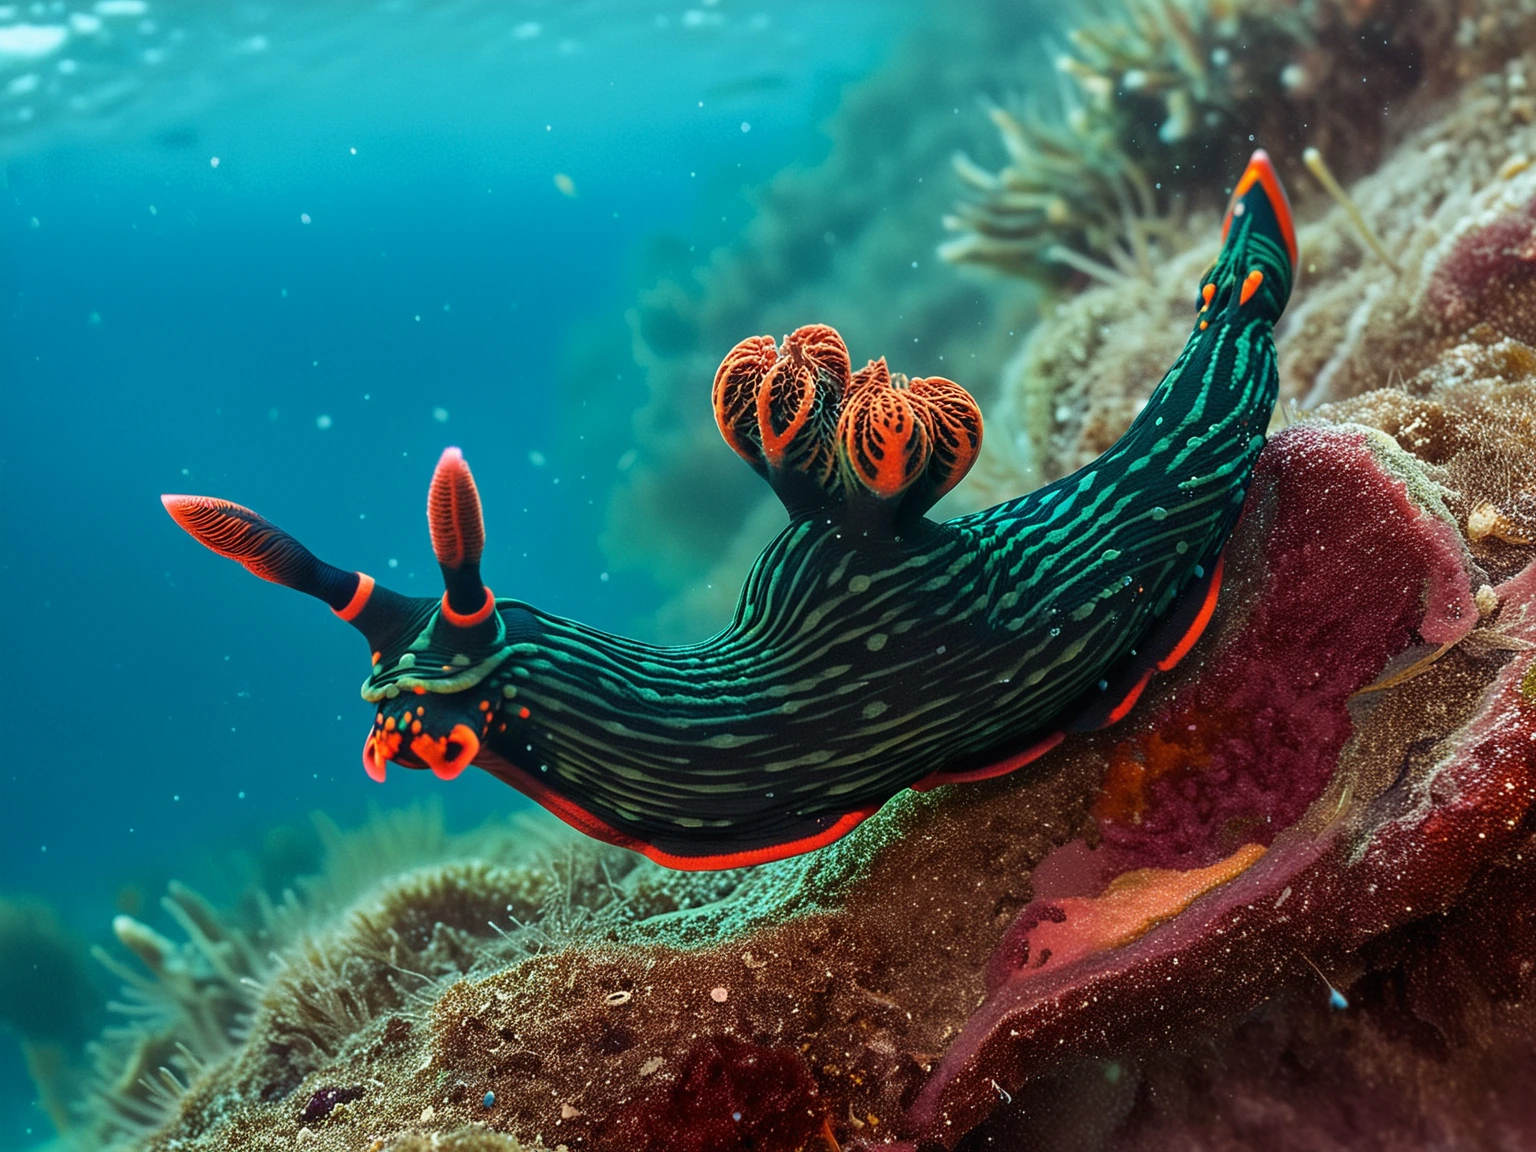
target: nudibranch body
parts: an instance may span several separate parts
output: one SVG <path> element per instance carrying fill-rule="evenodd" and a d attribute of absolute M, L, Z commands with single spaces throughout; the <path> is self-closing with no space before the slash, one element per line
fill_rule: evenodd
<path fill-rule="evenodd" d="M 981 417 L 970 396 L 948 379 L 905 379 L 876 360 L 855 373 L 838 333 L 823 325 L 800 328 L 777 347 L 768 336 L 744 340 L 725 359 L 714 384 L 715 413 L 726 442 L 771 483 L 792 519 L 752 568 L 730 626 L 700 645 L 661 648 L 613 636 L 489 592 L 478 572 L 484 536 L 478 493 L 458 449 L 445 451 L 432 480 L 427 512 L 446 590 L 441 599 L 401 597 L 362 575 L 329 566 L 248 509 L 204 497 L 164 497 L 172 516 L 199 540 L 264 577 L 319 597 L 369 638 L 374 664 L 362 694 L 377 710 L 363 760 L 376 780 L 390 761 L 451 779 L 473 763 L 495 774 L 582 831 L 678 868 L 723 868 L 777 859 L 833 842 L 902 789 L 976 780 L 1014 770 L 1047 751 L 1069 730 L 1105 726 L 1127 713 L 1155 671 L 1172 667 L 1198 638 L 1220 589 L 1221 552 L 1239 512 L 1278 392 L 1272 329 L 1289 296 L 1297 250 L 1285 195 L 1265 155 L 1257 152 L 1232 195 L 1220 257 L 1200 287 L 1196 324 L 1185 349 L 1120 442 L 1082 471 L 986 511 L 937 524 L 923 513 L 965 474 L 981 446 Z"/>

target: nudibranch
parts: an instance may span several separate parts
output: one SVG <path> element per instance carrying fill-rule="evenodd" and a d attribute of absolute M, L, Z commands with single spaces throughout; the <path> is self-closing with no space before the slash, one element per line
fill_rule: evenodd
<path fill-rule="evenodd" d="M 583 832 L 680 869 L 713 869 L 766 862 L 817 848 L 838 839 L 901 790 L 993 778 L 1031 763 L 1072 731 L 1102 727 L 1126 715 L 1155 671 L 1170 669 L 1193 645 L 1211 615 L 1221 583 L 1222 551 L 1243 503 L 1279 389 L 1272 330 L 1289 297 L 1298 252 L 1288 202 L 1266 154 L 1256 152 L 1232 194 L 1218 259 L 1200 285 L 1190 341 L 1124 436 L 1092 465 L 1024 496 L 941 524 L 924 514 L 975 462 L 982 436 L 979 408 L 960 386 L 944 378 L 906 379 L 878 359 L 855 372 L 839 334 L 823 324 L 801 327 L 778 345 L 768 336 L 745 339 L 728 354 L 713 383 L 714 410 L 724 440 L 772 485 L 791 521 L 754 564 L 729 627 L 701 644 L 669 648 L 633 642 L 492 594 L 479 573 L 485 534 L 477 488 L 458 448 L 445 451 L 431 480 L 427 518 L 446 589 L 440 598 L 412 598 L 319 560 L 292 538 L 243 506 L 199 496 L 163 496 L 168 512 L 196 539 L 262 577 L 319 598 L 366 636 L 374 655 L 362 695 L 376 710 L 362 757 L 369 776 L 382 781 L 388 762 L 453 779 L 472 764 L 493 773 Z"/>

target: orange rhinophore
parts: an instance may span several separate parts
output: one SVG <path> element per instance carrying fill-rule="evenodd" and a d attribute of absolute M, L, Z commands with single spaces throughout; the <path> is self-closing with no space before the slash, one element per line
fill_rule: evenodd
<path fill-rule="evenodd" d="M 428 516 L 432 546 L 439 564 L 448 569 L 459 569 L 467 563 L 478 565 L 483 551 L 485 535 L 480 500 L 473 478 L 460 450 L 451 446 L 443 452 L 434 472 L 429 489 Z"/>
<path fill-rule="evenodd" d="M 449 628 L 472 629 L 489 622 L 495 611 L 495 596 L 481 581 L 479 567 L 484 547 L 485 531 L 480 499 L 473 477 L 460 449 L 450 447 L 444 450 L 434 471 L 429 490 L 428 519 L 433 550 L 443 574 L 445 589 L 441 604 L 441 622 Z"/>
<path fill-rule="evenodd" d="M 184 495 L 164 495 L 161 502 L 178 525 L 211 550 L 240 563 L 259 578 L 290 587 L 298 587 L 313 560 L 312 556 L 291 537 L 248 508 L 222 499 Z"/>

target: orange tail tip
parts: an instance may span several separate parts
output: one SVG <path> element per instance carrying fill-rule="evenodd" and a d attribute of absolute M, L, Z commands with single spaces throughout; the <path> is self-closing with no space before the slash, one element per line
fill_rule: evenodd
<path fill-rule="evenodd" d="M 1229 231 L 1237 204 L 1257 185 L 1261 186 L 1268 199 L 1281 229 L 1293 269 L 1298 264 L 1299 252 L 1289 200 L 1266 150 L 1258 149 L 1253 153 L 1248 165 L 1233 192 L 1223 224 L 1222 237 L 1224 242 Z"/>
<path fill-rule="evenodd" d="M 450 447 L 445 449 L 434 471 L 429 492 L 428 515 L 433 550 L 440 565 L 449 569 L 461 568 L 466 564 L 479 564 L 483 550 L 485 535 L 480 501 L 474 480 L 460 449 Z"/>

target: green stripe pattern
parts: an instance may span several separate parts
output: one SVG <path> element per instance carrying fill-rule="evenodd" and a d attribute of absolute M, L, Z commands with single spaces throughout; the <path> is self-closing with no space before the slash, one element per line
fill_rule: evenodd
<path fill-rule="evenodd" d="M 496 752 L 620 831 L 669 851 L 703 856 L 787 843 L 813 834 L 849 811 L 872 807 L 936 770 L 999 759 L 1062 727 L 1072 712 L 1136 658 L 1136 644 L 1214 564 L 1238 515 L 1278 392 L 1272 328 L 1290 292 L 1291 267 L 1272 208 L 1259 188 L 1248 194 L 1209 281 L 1217 288 L 1185 348 L 1124 437 L 1091 466 L 1016 500 L 941 524 L 923 520 L 895 536 L 862 530 L 844 517 L 824 512 L 794 522 L 766 548 L 746 582 L 733 622 L 715 638 L 691 647 L 655 647 L 609 635 L 509 600 L 501 610 L 527 642 L 490 679 L 507 728 L 489 736 Z M 1240 285 L 1256 269 L 1264 280 L 1248 302 L 1239 303 Z"/>

